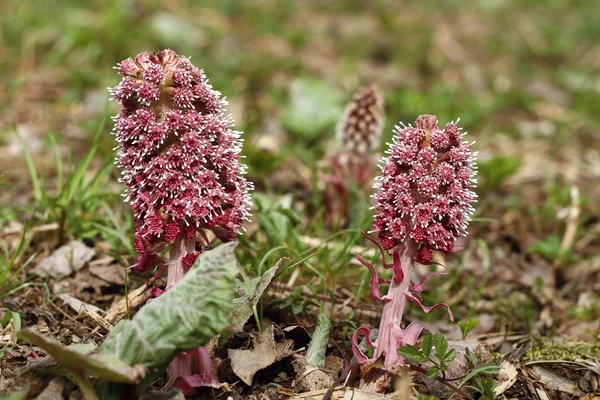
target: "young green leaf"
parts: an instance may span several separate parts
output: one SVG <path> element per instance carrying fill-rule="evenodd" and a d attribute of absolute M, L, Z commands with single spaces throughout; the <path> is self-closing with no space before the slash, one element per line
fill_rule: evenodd
<path fill-rule="evenodd" d="M 470 318 L 464 321 L 459 321 L 458 324 L 462 334 L 462 339 L 465 340 L 470 331 L 479 323 L 479 319 L 477 318 Z"/>
<path fill-rule="evenodd" d="M 432 380 L 436 378 L 441 369 L 439 366 L 434 366 L 426 373 L 427 378 L 432 379 Z"/>
<path fill-rule="evenodd" d="M 422 347 L 422 352 L 425 356 L 429 358 L 432 349 L 433 343 L 433 337 L 431 333 L 429 333 L 424 337 Z"/>
<path fill-rule="evenodd" d="M 446 362 L 450 362 L 454 360 L 456 356 L 456 352 L 455 349 L 451 349 L 445 353 L 443 357 L 443 362 L 448 363 Z"/>
<path fill-rule="evenodd" d="M 441 361 L 446 353 L 448 345 L 447 340 L 441 334 L 437 333 L 433 336 L 433 341 L 438 359 Z"/>
<path fill-rule="evenodd" d="M 307 362 L 310 366 L 321 367 L 325 367 L 325 355 L 329 338 L 331 326 L 331 323 L 325 314 L 319 314 L 316 328 L 313 334 L 306 353 L 306 358 Z"/>
<path fill-rule="evenodd" d="M 263 273 L 260 277 L 250 280 L 245 285 L 242 281 L 239 286 L 240 297 L 234 299 L 228 317 L 230 325 L 235 328 L 242 329 L 245 324 L 252 315 L 254 309 L 258 304 L 264 292 L 273 279 L 283 260 L 283 257 L 272 267 Z"/>
<path fill-rule="evenodd" d="M 416 346 L 412 345 L 405 345 L 399 349 L 399 354 L 407 359 L 411 361 L 418 362 L 423 362 L 428 360 L 428 357 L 419 350 Z"/>

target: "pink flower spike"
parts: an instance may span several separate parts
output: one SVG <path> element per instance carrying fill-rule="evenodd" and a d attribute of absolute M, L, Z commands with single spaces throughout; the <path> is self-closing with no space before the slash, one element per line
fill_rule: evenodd
<path fill-rule="evenodd" d="M 180 388 L 185 395 L 190 395 L 195 392 L 195 388 L 202 387 L 220 388 L 221 384 L 214 370 L 214 367 L 210 356 L 206 348 L 203 346 L 196 349 L 185 352 L 179 356 L 181 361 L 185 363 L 190 362 L 192 367 L 197 367 L 198 373 L 193 374 L 191 370 L 189 375 L 181 375 L 177 377 L 173 384 L 176 387 Z"/>
<path fill-rule="evenodd" d="M 430 115 L 422 115 L 417 118 L 414 127 L 401 124 L 396 126 L 392 140 L 387 151 L 388 156 L 381 160 L 382 175 L 377 180 L 375 185 L 377 189 L 374 220 L 372 230 L 376 234 L 377 240 L 363 233 L 368 240 L 375 243 L 381 252 L 383 268 L 393 270 L 387 295 L 380 295 L 379 285 L 383 280 L 378 277 L 375 267 L 362 258 L 358 260 L 371 271 L 372 299 L 385 301 L 375 344 L 374 359 L 384 358 L 385 369 L 391 372 L 396 364 L 404 363 L 404 359 L 398 355 L 398 348 L 406 344 L 414 344 L 423 328 L 412 322 L 406 329 L 402 329 L 402 319 L 408 301 L 415 303 L 426 313 L 441 307 L 447 308 L 450 319 L 455 319 L 447 304 L 442 303 L 429 307 L 424 305 L 419 294 L 432 276 L 447 273 L 443 271 L 430 272 L 416 284 L 411 284 L 411 275 L 417 263 L 425 265 L 441 265 L 432 260 L 432 251 L 441 251 L 448 254 L 458 250 L 455 245 L 457 238 L 466 235 L 468 223 L 474 210 L 471 204 L 476 196 L 472 190 L 475 185 L 475 154 L 471 149 L 472 144 L 461 140 L 464 135 L 458 125 L 452 122 L 443 129 L 439 129 L 437 117 Z M 365 356 L 354 352 L 360 364 L 366 361 Z M 361 387 L 369 387 L 369 382 L 361 381 Z M 386 257 L 392 257 L 392 263 L 386 262 Z"/>
<path fill-rule="evenodd" d="M 134 249 L 139 255 L 133 268 L 141 273 L 156 268 L 155 276 L 148 282 L 148 286 L 168 268 L 166 291 L 174 286 L 194 263 L 198 255 L 211 245 L 207 233 L 211 232 L 219 240 L 224 242 L 237 239 L 244 221 L 249 219 L 251 202 L 250 192 L 254 186 L 243 177 L 246 167 L 240 163 L 241 133 L 232 129 L 232 119 L 223 108 L 227 103 L 218 91 L 214 90 L 203 73 L 186 58 L 169 49 L 154 53 L 142 53 L 119 64 L 122 81 L 109 91 L 123 107 L 115 119 L 115 138 L 119 145 L 117 161 L 127 188 L 126 196 L 132 208 L 134 221 Z M 216 379 L 207 353 L 200 348 L 196 353 L 182 354 L 174 360 L 169 370 L 171 378 L 175 378 L 188 388 L 194 387 L 199 375 L 202 382 Z M 168 248 L 168 260 L 163 260 L 158 254 Z M 200 359 L 200 363 L 192 370 L 192 358 Z M 152 288 L 151 294 L 160 295 L 162 289 Z"/>

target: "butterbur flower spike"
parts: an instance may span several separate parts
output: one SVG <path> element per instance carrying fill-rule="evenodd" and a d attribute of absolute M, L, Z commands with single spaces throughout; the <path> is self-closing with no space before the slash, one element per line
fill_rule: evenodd
<path fill-rule="evenodd" d="M 342 145 L 345 152 L 353 152 L 362 154 L 371 152 L 377 152 L 381 143 L 384 114 L 383 103 L 383 98 L 376 86 L 360 88 L 354 95 L 352 101 L 348 104 L 344 113 L 337 126 L 337 133 L 338 139 Z"/>
<path fill-rule="evenodd" d="M 327 215 L 339 215 L 344 223 L 348 216 L 349 188 L 350 184 L 356 184 L 360 189 L 368 190 L 376 170 L 376 165 L 380 155 L 378 151 L 381 144 L 382 131 L 384 119 L 383 97 L 375 85 L 359 89 L 347 106 L 337 125 L 337 138 L 339 150 L 327 156 L 331 174 L 324 177 L 326 188 L 324 196 L 324 202 L 327 209 Z"/>
<path fill-rule="evenodd" d="M 375 267 L 358 255 L 358 260 L 372 272 L 372 298 L 385 302 L 377 338 L 373 342 L 367 327 L 357 330 L 353 339 L 353 348 L 356 359 L 361 365 L 370 360 L 358 347 L 359 336 L 364 335 L 368 343 L 374 350 L 374 360 L 384 356 L 386 370 L 404 362 L 397 350 L 403 345 L 415 343 L 422 329 L 419 325 L 413 322 L 405 330 L 400 327 L 407 300 L 414 302 L 426 313 L 440 307 L 446 307 L 452 320 L 453 316 L 446 303 L 428 307 L 424 305 L 419 295 L 430 276 L 444 272 L 435 272 L 427 275 L 417 284 L 411 284 L 411 275 L 415 263 L 432 264 L 432 251 L 453 252 L 457 237 L 466 236 L 467 225 L 474 211 L 472 205 L 476 197 L 472 189 L 476 183 L 475 153 L 471 149 L 472 144 L 463 140 L 464 133 L 453 121 L 440 130 L 436 116 L 422 114 L 416 121 L 415 126 L 397 126 L 393 140 L 381 162 L 382 176 L 376 179 L 376 213 L 372 230 L 376 238 L 363 234 L 378 246 L 382 254 L 383 267 L 392 270 L 388 293 L 380 296 L 379 284 L 387 282 L 378 276 Z M 386 252 L 392 256 L 392 263 L 386 263 Z"/>
<path fill-rule="evenodd" d="M 223 242 L 235 239 L 244 220 L 248 220 L 252 185 L 243 177 L 246 167 L 238 161 L 241 148 L 240 132 L 231 129 L 232 121 L 224 112 L 225 100 L 209 83 L 203 71 L 192 65 L 188 58 L 180 56 L 169 49 L 156 53 L 142 53 L 119 64 L 117 68 L 123 77 L 120 83 L 109 91 L 123 107 L 115 119 L 114 133 L 119 146 L 117 161 L 122 171 L 122 180 L 127 186 L 126 198 L 133 210 L 135 229 L 134 249 L 139 255 L 133 268 L 140 272 L 159 267 L 159 274 L 168 267 L 167 290 L 179 281 L 205 247 L 210 246 L 207 233 L 211 232 Z M 168 248 L 169 260 L 162 259 L 159 253 Z M 170 372 L 187 370 L 173 365 Z M 176 364 L 180 366 L 185 355 L 178 357 Z"/>
<path fill-rule="evenodd" d="M 169 264 L 170 286 L 177 280 L 171 276 L 174 268 L 180 276 L 207 243 L 202 238 L 206 236 L 204 231 L 212 231 L 221 241 L 229 241 L 236 237 L 243 221 L 248 218 L 250 202 L 249 190 L 253 187 L 243 176 L 246 167 L 238 162 L 241 148 L 240 133 L 231 129 L 231 119 L 224 114 L 225 99 L 209 85 L 204 73 L 184 58 L 169 49 L 156 53 L 142 53 L 119 64 L 118 69 L 124 79 L 111 92 L 116 100 L 124 106 L 116 118 L 115 133 L 119 148 L 118 163 L 122 170 L 122 181 L 128 186 L 126 197 L 134 210 L 135 228 L 135 250 L 140 255 L 134 267 L 139 271 L 144 271 L 164 262 L 158 254 L 168 246 L 171 252 L 176 254 L 180 266 Z"/>

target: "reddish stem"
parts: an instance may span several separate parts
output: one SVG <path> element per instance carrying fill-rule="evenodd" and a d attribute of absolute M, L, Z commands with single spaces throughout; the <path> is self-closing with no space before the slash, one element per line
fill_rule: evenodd
<path fill-rule="evenodd" d="M 412 256 L 415 250 L 415 244 L 410 240 L 405 248 L 398 250 L 402 277 L 395 277 L 391 281 L 388 293 L 386 297 L 389 299 L 384 306 L 376 345 L 375 359 L 385 354 L 385 367 L 389 370 L 399 362 L 400 357 L 398 354 L 398 339 L 394 333 L 400 330 L 402 317 L 406 303 L 406 294 L 409 290 L 410 280 L 415 261 Z M 394 267 L 394 275 L 401 272 L 396 271 L 397 267 Z"/>
<path fill-rule="evenodd" d="M 174 286 L 177 282 L 183 278 L 185 271 L 182 260 L 187 254 L 195 252 L 195 239 L 186 239 L 184 235 L 179 235 L 172 244 L 169 249 L 168 270 L 167 283 L 166 290 L 168 290 Z"/>
<path fill-rule="evenodd" d="M 172 244 L 169 249 L 168 272 L 166 290 L 168 290 L 174 286 L 177 282 L 183 278 L 185 271 L 182 259 L 189 253 L 195 252 L 195 239 L 186 239 L 184 235 L 179 235 Z M 176 357 L 171 363 L 168 371 L 170 377 L 188 376 L 192 375 L 191 357 L 184 353 Z"/>

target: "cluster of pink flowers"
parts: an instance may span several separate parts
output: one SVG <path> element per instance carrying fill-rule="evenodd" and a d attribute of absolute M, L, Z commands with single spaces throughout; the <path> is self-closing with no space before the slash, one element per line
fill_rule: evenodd
<path fill-rule="evenodd" d="M 409 126 L 396 127 L 395 135 L 382 166 L 383 173 L 375 186 L 378 190 L 375 208 L 378 212 L 374 220 L 373 230 L 378 236 L 384 249 L 392 249 L 409 239 L 421 245 L 418 256 L 426 261 L 430 260 L 432 250 L 447 252 L 453 251 L 456 238 L 465 235 L 468 222 L 473 211 L 472 204 L 476 195 L 471 191 L 476 171 L 473 164 L 474 156 L 469 143 L 463 142 L 461 129 L 453 122 L 447 124 L 444 129 L 439 129 L 437 118 L 431 115 L 422 115 L 416 120 L 415 127 Z"/>
<path fill-rule="evenodd" d="M 236 237 L 243 221 L 248 217 L 250 183 L 243 177 L 246 167 L 238 162 L 241 148 L 240 132 L 231 129 L 231 118 L 224 114 L 223 106 L 227 104 L 219 92 L 214 90 L 201 70 L 191 64 L 188 58 L 182 57 L 169 49 L 156 53 L 142 53 L 121 63 L 117 67 L 124 79 L 110 91 L 123 108 L 116 118 L 116 138 L 120 147 L 118 163 L 122 169 L 122 180 L 128 187 L 127 198 L 133 209 L 135 221 L 135 250 L 140 255 L 134 267 L 141 272 L 164 262 L 157 254 L 178 238 L 192 240 L 198 231 L 201 238 L 206 238 L 205 230 L 211 230 L 221 241 L 229 241 Z M 198 243 L 196 251 L 185 255 L 182 262 L 189 268 L 203 248 Z"/>

